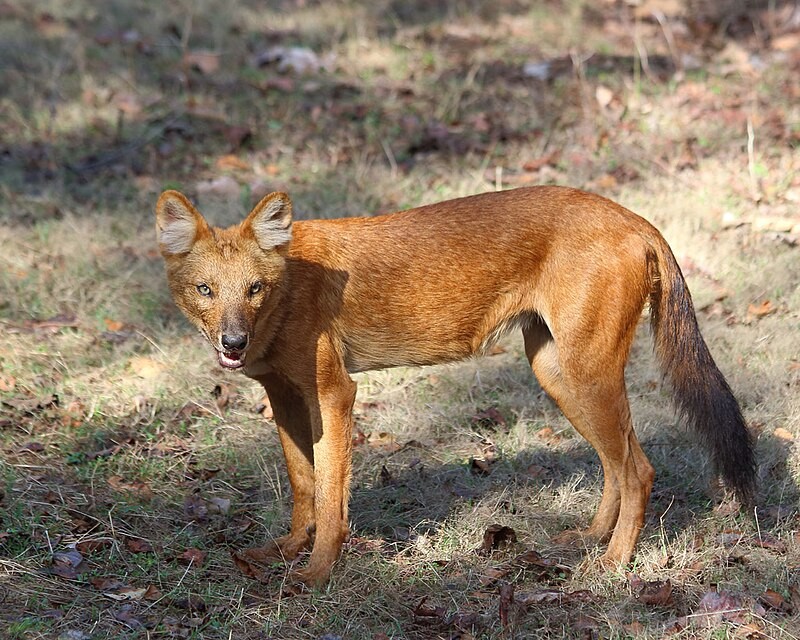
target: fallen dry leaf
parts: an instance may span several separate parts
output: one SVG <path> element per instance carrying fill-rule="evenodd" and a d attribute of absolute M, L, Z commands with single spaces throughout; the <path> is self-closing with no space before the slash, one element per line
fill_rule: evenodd
<path fill-rule="evenodd" d="M 726 531 L 716 536 L 716 542 L 726 547 L 731 547 L 739 544 L 745 537 L 742 532 L 730 531 Z"/>
<path fill-rule="evenodd" d="M 778 439 L 785 442 L 794 442 L 795 438 L 794 434 L 788 430 L 782 427 L 777 427 L 773 432 L 773 436 Z"/>
<path fill-rule="evenodd" d="M 442 606 L 435 606 L 433 607 L 426 605 L 429 596 L 425 596 L 417 603 L 412 612 L 416 618 L 428 619 L 429 622 L 431 618 L 441 621 L 446 616 L 446 608 Z"/>
<path fill-rule="evenodd" d="M 55 394 L 45 394 L 39 397 L 29 398 L 22 398 L 14 397 L 3 400 L 2 404 L 16 410 L 21 413 L 32 415 L 52 407 L 57 407 L 59 403 L 59 397 Z"/>
<path fill-rule="evenodd" d="M 471 421 L 476 427 L 483 427 L 493 429 L 499 426 L 506 426 L 506 421 L 501 412 L 495 407 L 489 407 L 479 411 L 472 416 Z"/>
<path fill-rule="evenodd" d="M 216 160 L 216 167 L 221 170 L 246 170 L 250 169 L 250 164 L 247 162 L 232 154 L 228 154 L 220 157 Z"/>
<path fill-rule="evenodd" d="M 102 539 L 84 540 L 76 544 L 76 550 L 84 555 L 88 555 L 111 546 L 112 541 L 107 538 L 100 538 Z"/>
<path fill-rule="evenodd" d="M 792 608 L 795 613 L 800 612 L 800 587 L 792 583 L 789 587 L 790 600 Z"/>
<path fill-rule="evenodd" d="M 560 606 L 576 603 L 586 603 L 595 601 L 597 596 L 588 590 L 579 590 L 572 592 L 564 592 L 559 589 L 542 588 L 533 591 L 517 593 L 515 596 L 515 602 L 526 607 L 536 604 L 556 604 Z"/>
<path fill-rule="evenodd" d="M 531 160 L 525 162 L 522 166 L 523 170 L 529 172 L 535 172 L 547 165 L 554 165 L 559 161 L 561 150 L 559 149 L 554 149 L 548 153 Z M 501 353 L 505 352 L 504 348 Z"/>
<path fill-rule="evenodd" d="M 0 375 L 0 391 L 8 392 L 14 390 L 16 386 L 16 379 L 12 376 Z"/>
<path fill-rule="evenodd" d="M 215 399 L 215 404 L 220 411 L 224 410 L 237 396 L 238 392 L 235 386 L 229 383 L 224 382 L 216 384 L 212 391 L 212 395 Z"/>
<path fill-rule="evenodd" d="M 50 39 L 63 38 L 69 35 L 70 31 L 70 27 L 66 22 L 59 20 L 50 13 L 44 12 L 35 17 L 34 25 L 38 33 L 44 37 Z"/>
<path fill-rule="evenodd" d="M 234 563 L 241 573 L 247 577 L 254 579 L 260 582 L 267 582 L 269 576 L 265 563 L 259 562 L 253 559 L 249 558 L 246 552 L 231 551 L 231 557 Z"/>
<path fill-rule="evenodd" d="M 664 630 L 666 635 L 672 635 L 677 634 L 681 632 L 686 629 L 689 625 L 689 620 L 688 616 L 681 616 L 668 622 Z"/>
<path fill-rule="evenodd" d="M 204 613 L 207 609 L 207 604 L 200 596 L 193 594 L 188 595 L 188 596 L 172 600 L 172 605 L 179 609 L 195 612 Z"/>
<path fill-rule="evenodd" d="M 508 626 L 509 622 L 509 615 L 512 609 L 514 602 L 514 584 L 504 584 L 499 587 L 499 594 L 500 598 L 499 607 L 499 615 L 501 626 L 504 628 Z"/>
<path fill-rule="evenodd" d="M 54 552 L 50 572 L 53 575 L 70 580 L 75 580 L 82 571 L 86 568 L 83 564 L 83 556 L 78 550 L 69 550 L 71 551 Z"/>
<path fill-rule="evenodd" d="M 154 602 L 160 600 L 163 596 L 159 589 L 154 585 L 149 585 L 145 591 L 143 595 L 143 599 Z"/>
<path fill-rule="evenodd" d="M 69 428 L 75 428 L 82 425 L 86 414 L 86 408 L 80 400 L 73 400 L 62 410 L 60 419 L 62 426 Z"/>
<path fill-rule="evenodd" d="M 534 464 L 530 464 L 526 469 L 525 474 L 533 478 L 540 478 L 544 476 L 548 473 L 548 469 L 540 465 Z"/>
<path fill-rule="evenodd" d="M 373 433 L 368 434 L 367 441 L 370 446 L 376 449 L 389 453 L 393 453 L 402 449 L 402 445 L 398 443 L 394 435 L 386 432 Z"/>
<path fill-rule="evenodd" d="M 112 611 L 112 615 L 114 619 L 124 624 L 130 628 L 135 630 L 144 629 L 145 625 L 141 618 L 136 616 L 134 612 L 135 610 L 133 605 L 124 605 L 118 609 Z"/>
<path fill-rule="evenodd" d="M 770 45 L 774 50 L 788 52 L 800 50 L 800 32 L 794 31 L 776 37 L 771 40 Z"/>
<path fill-rule="evenodd" d="M 734 638 L 745 638 L 749 640 L 768 640 L 769 636 L 764 633 L 764 628 L 760 626 L 755 622 L 750 622 L 750 623 L 742 625 L 736 628 L 734 632 Z"/>
<path fill-rule="evenodd" d="M 207 500 L 209 513 L 227 515 L 229 512 L 231 504 L 231 500 L 226 498 L 216 497 L 212 497 Z"/>
<path fill-rule="evenodd" d="M 623 629 L 627 632 L 627 634 L 634 637 L 638 637 L 645 632 L 645 628 L 643 624 L 637 620 L 635 620 L 627 624 L 623 625 Z"/>
<path fill-rule="evenodd" d="M 93 577 L 89 581 L 95 589 L 102 591 L 111 591 L 123 587 L 124 585 L 117 577 Z"/>
<path fill-rule="evenodd" d="M 535 604 L 560 604 L 565 594 L 561 590 L 553 589 L 539 589 L 534 591 L 522 592 L 516 595 L 516 602 L 524 607 L 528 607 Z"/>
<path fill-rule="evenodd" d="M 197 491 L 190 493 L 184 498 L 184 512 L 188 519 L 195 522 L 202 523 L 208 519 L 208 505 L 205 499 Z"/>
<path fill-rule="evenodd" d="M 116 491 L 132 494 L 144 500 L 148 500 L 153 497 L 153 493 L 149 486 L 145 483 L 140 481 L 129 482 L 125 480 L 120 476 L 116 475 L 112 475 L 107 480 L 108 484 Z"/>
<path fill-rule="evenodd" d="M 709 627 L 714 627 L 718 625 L 724 620 L 739 624 L 746 624 L 748 609 L 745 604 L 743 595 L 725 590 L 712 590 L 705 593 L 698 604 L 697 610 L 692 615 L 692 620 L 702 626 Z"/>
<path fill-rule="evenodd" d="M 190 566 L 196 568 L 202 565 L 206 557 L 207 552 L 194 548 L 188 548 L 176 558 L 177 562 L 185 566 Z"/>
<path fill-rule="evenodd" d="M 139 538 L 127 538 L 125 542 L 126 548 L 132 553 L 138 554 L 139 553 L 149 553 L 153 551 L 152 545 L 149 541 Z"/>
<path fill-rule="evenodd" d="M 309 590 L 305 586 L 305 585 L 299 582 L 285 582 L 281 590 L 281 596 L 288 598 L 293 597 L 305 596 L 309 594 Z"/>
<path fill-rule="evenodd" d="M 634 598 L 643 604 L 657 606 L 663 606 L 671 603 L 673 587 L 670 580 L 646 581 L 634 574 L 629 575 L 629 581 Z"/>
<path fill-rule="evenodd" d="M 551 427 L 544 427 L 538 430 L 535 435 L 540 439 L 546 442 L 553 444 L 560 442 L 564 438 L 561 434 L 557 432 Z"/>
<path fill-rule="evenodd" d="M 74 534 L 79 535 L 86 534 L 98 526 L 98 522 L 90 517 L 84 517 L 83 514 L 71 514 L 71 529 Z"/>
<path fill-rule="evenodd" d="M 493 551 L 498 549 L 502 546 L 507 546 L 517 541 L 516 533 L 511 527 L 498 524 L 492 524 L 485 530 L 481 547 L 476 551 L 483 555 L 489 555 Z"/>
<path fill-rule="evenodd" d="M 777 307 L 774 306 L 770 300 L 765 300 L 757 304 L 749 304 L 747 311 L 748 316 L 756 318 L 760 318 L 771 314 L 777 311 Z"/>
<path fill-rule="evenodd" d="M 147 591 L 147 588 L 141 588 L 126 586 L 114 591 L 108 591 L 103 593 L 104 596 L 117 601 L 123 601 L 128 600 L 135 601 L 143 599 L 144 596 Z"/>
<path fill-rule="evenodd" d="M 612 173 L 606 173 L 592 180 L 587 184 L 587 188 L 598 191 L 606 191 L 615 189 L 618 185 L 618 180 Z"/>
<path fill-rule="evenodd" d="M 85 456 L 89 460 L 95 460 L 101 458 L 109 457 L 116 454 L 123 448 L 119 445 L 114 445 L 100 450 L 90 452 Z"/>
<path fill-rule="evenodd" d="M 768 532 L 762 532 L 761 534 L 753 538 L 752 543 L 755 546 L 779 553 L 784 553 L 787 551 L 787 547 L 784 542 Z"/>
<path fill-rule="evenodd" d="M 219 468 L 205 468 L 198 469 L 194 476 L 205 482 L 213 478 L 220 473 L 221 469 Z"/>
<path fill-rule="evenodd" d="M 783 613 L 791 613 L 793 608 L 791 604 L 778 592 L 772 589 L 768 589 L 759 597 L 759 601 L 767 607 Z"/>
<path fill-rule="evenodd" d="M 582 638 L 586 638 L 590 639 L 596 637 L 596 632 L 600 626 L 598 621 L 591 617 L 581 613 L 579 613 L 574 624 L 574 628 L 578 631 L 582 632 L 580 636 Z"/>
<path fill-rule="evenodd" d="M 797 218 L 774 216 L 756 216 L 752 221 L 752 230 L 756 232 L 769 232 L 788 233 L 793 231 L 798 222 Z"/>
<path fill-rule="evenodd" d="M 122 331 L 125 325 L 123 322 L 111 319 L 112 318 L 104 318 L 103 322 L 109 331 L 113 332 L 117 332 Z"/>
<path fill-rule="evenodd" d="M 508 563 L 498 567 L 488 567 L 484 572 L 480 580 L 482 584 L 487 585 L 493 584 L 497 581 L 506 577 L 515 567 Z"/>
<path fill-rule="evenodd" d="M 563 579 L 567 577 L 572 573 L 569 567 L 560 564 L 556 561 L 542 556 L 536 551 L 532 549 L 519 555 L 511 561 L 515 565 L 523 568 L 527 571 L 533 569 L 537 569 L 537 580 L 552 579 Z"/>
<path fill-rule="evenodd" d="M 571 569 L 551 559 L 544 557 L 536 551 L 532 549 L 523 553 L 495 568 L 487 568 L 480 580 L 482 584 L 489 585 L 505 577 L 513 571 L 524 570 L 528 576 L 537 581 L 559 581 L 567 578 L 571 573 Z"/>

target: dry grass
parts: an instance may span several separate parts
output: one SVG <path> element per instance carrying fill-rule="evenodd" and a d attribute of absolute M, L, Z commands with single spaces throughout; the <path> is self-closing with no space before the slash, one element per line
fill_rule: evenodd
<path fill-rule="evenodd" d="M 17 639 L 135 637 L 260 638 L 740 637 L 800 638 L 798 511 L 800 412 L 800 301 L 797 233 L 758 229 L 758 224 L 796 216 L 800 184 L 797 58 L 755 38 L 720 36 L 704 49 L 686 32 L 683 18 L 668 20 L 679 52 L 701 59 L 703 67 L 674 74 L 664 28 L 617 5 L 576 2 L 311 2 L 203 2 L 154 5 L 127 0 L 104 4 L 51 1 L 37 8 L 0 7 L 2 157 L 0 164 L 0 636 Z M 260 584 L 237 573 L 228 552 L 283 533 L 289 522 L 290 494 L 274 429 L 256 413 L 260 392 L 246 379 L 222 372 L 170 303 L 152 233 L 152 205 L 160 189 L 185 188 L 217 222 L 233 222 L 264 190 L 288 189 L 301 216 L 367 214 L 528 182 L 557 182 L 600 190 L 654 221 L 673 245 L 695 295 L 703 332 L 759 437 L 759 519 L 731 512 L 709 484 L 705 457 L 674 418 L 654 365 L 646 329 L 635 345 L 628 380 L 637 431 L 658 473 L 633 573 L 648 581 L 670 579 L 674 593 L 666 605 L 636 598 L 628 575 L 596 573 L 588 564 L 600 551 L 560 549 L 549 541 L 560 530 L 588 524 L 603 487 L 596 457 L 534 383 L 515 335 L 498 355 L 445 367 L 359 374 L 357 428 L 368 437 L 355 450 L 351 542 L 326 590 L 298 596 L 286 588 L 284 566 Z M 302 76 L 253 66 L 251 58 L 271 44 L 308 46 L 330 59 L 328 68 Z M 703 625 L 697 604 L 713 585 L 736 594 L 745 616 Z M 475 552 L 493 522 L 513 527 L 518 541 L 487 556 Z M 513 567 L 507 563 L 532 548 L 572 571 Z M 563 70 L 546 82 L 524 76 L 524 63 L 548 60 Z M 199 70 L 184 61 L 203 50 L 217 55 L 218 67 Z M 499 587 L 514 584 L 515 601 L 501 625 Z M 785 611 L 756 604 L 770 588 L 788 603 Z M 475 458 L 491 461 L 486 476 L 470 471 Z M 76 569 L 64 555 L 77 545 L 84 560 Z M 545 588 L 562 591 L 561 601 L 541 599 Z M 779 2 L 772 27 L 788 24 Z M 528 172 L 522 165 L 559 152 Z M 188 561 L 191 548 L 208 554 Z"/>

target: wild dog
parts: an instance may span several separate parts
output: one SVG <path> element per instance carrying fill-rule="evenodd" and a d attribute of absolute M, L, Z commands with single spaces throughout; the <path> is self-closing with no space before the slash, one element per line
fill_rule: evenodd
<path fill-rule="evenodd" d="M 612 566 L 629 563 L 642 527 L 655 473 L 634 432 L 623 373 L 642 308 L 649 303 L 655 350 L 677 406 L 709 450 L 716 470 L 744 504 L 750 502 L 754 492 L 755 466 L 752 442 L 737 402 L 702 338 L 686 282 L 667 242 L 649 222 L 612 201 L 577 189 L 543 186 L 471 196 L 378 217 L 293 221 L 291 199 L 282 192 L 265 196 L 241 223 L 226 229 L 211 227 L 183 194 L 165 190 L 156 206 L 157 233 L 172 296 L 180 309 L 211 343 L 222 367 L 239 370 L 263 385 L 272 405 L 294 499 L 290 533 L 244 555 L 252 560 L 292 559 L 311 546 L 310 560 L 297 578 L 314 585 L 326 581 L 348 534 L 348 501 L 351 476 L 352 411 L 356 390 L 351 373 L 396 366 L 423 365 L 456 361 L 479 353 L 504 330 L 521 329 L 526 356 L 538 381 L 580 433 L 598 453 L 605 477 L 599 510 L 581 538 L 609 542 L 601 563 Z"/>

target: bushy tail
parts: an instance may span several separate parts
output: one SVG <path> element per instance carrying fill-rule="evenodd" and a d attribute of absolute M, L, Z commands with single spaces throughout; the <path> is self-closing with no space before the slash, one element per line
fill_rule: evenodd
<path fill-rule="evenodd" d="M 718 368 L 699 330 L 692 300 L 679 266 L 666 242 L 660 236 L 651 244 L 656 262 L 652 266 L 653 289 L 650 297 L 651 323 L 655 341 L 655 348 L 665 377 L 672 388 L 677 406 L 688 423 L 692 425 L 711 454 L 715 470 L 744 505 L 752 504 L 756 481 L 756 469 L 752 437 L 746 426 L 739 406 L 725 378 Z"/>

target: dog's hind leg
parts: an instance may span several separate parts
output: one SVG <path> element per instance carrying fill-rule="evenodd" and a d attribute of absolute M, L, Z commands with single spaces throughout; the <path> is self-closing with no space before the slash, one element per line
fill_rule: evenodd
<path fill-rule="evenodd" d="M 638 442 L 633 428 L 624 378 L 624 366 L 636 324 L 635 318 L 626 320 L 624 313 L 615 318 L 607 309 L 607 327 L 595 326 L 591 337 L 581 335 L 579 340 L 571 340 L 572 335 L 565 332 L 562 341 L 554 337 L 543 323 L 525 329 L 526 352 L 540 384 L 553 398 L 573 425 L 598 452 L 604 471 L 604 491 L 598 510 L 590 526 L 580 535 L 596 540 L 611 539 L 601 562 L 606 565 L 616 565 L 629 562 L 644 522 L 645 510 L 653 484 L 654 471 Z"/>
<path fill-rule="evenodd" d="M 574 401 L 563 379 L 558 360 L 557 347 L 549 330 L 543 321 L 523 329 L 525 350 L 534 373 L 540 385 L 556 403 L 567 418 L 595 449 L 600 457 L 604 472 L 604 485 L 602 497 L 598 510 L 590 526 L 581 532 L 569 531 L 565 532 L 556 538 L 561 542 L 576 542 L 582 537 L 594 542 L 606 541 L 611 536 L 618 518 L 620 506 L 620 491 L 613 464 L 604 458 L 602 443 L 593 441 L 594 435 L 591 429 L 583 428 L 584 421 L 580 409 Z"/>

